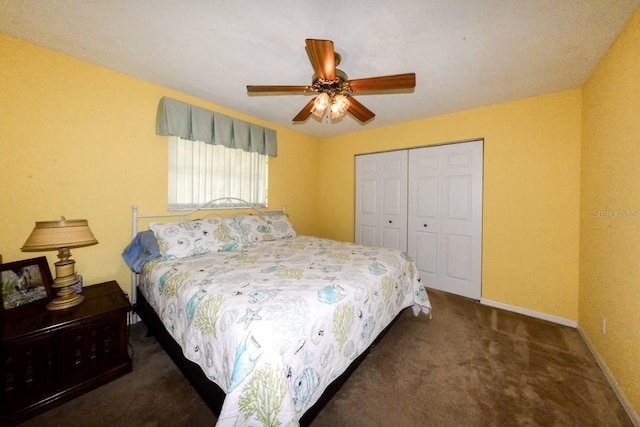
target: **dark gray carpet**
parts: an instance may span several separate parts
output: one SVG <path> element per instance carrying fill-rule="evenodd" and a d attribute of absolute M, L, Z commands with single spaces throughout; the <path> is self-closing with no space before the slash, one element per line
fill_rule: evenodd
<path fill-rule="evenodd" d="M 408 309 L 313 422 L 312 427 L 331 426 L 633 426 L 603 374 L 576 330 L 481 305 L 475 301 L 436 291 L 429 292 L 433 307 L 433 320 L 421 315 L 415 318 Z M 135 351 L 132 373 L 26 422 L 24 426 L 204 426 L 215 424 L 215 417 L 153 338 L 146 338 L 143 323 L 131 327 L 131 342 Z"/>

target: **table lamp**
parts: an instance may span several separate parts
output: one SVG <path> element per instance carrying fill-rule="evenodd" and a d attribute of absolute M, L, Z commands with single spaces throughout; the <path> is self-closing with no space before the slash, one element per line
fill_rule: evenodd
<path fill-rule="evenodd" d="M 63 217 L 59 220 L 37 222 L 31 234 L 21 249 L 23 251 L 43 251 L 57 249 L 59 261 L 55 262 L 56 277 L 52 286 L 54 289 L 58 289 L 57 296 L 47 306 L 47 310 L 57 310 L 69 308 L 81 304 L 85 297 L 76 293 L 72 287 L 78 280 L 75 268 L 75 261 L 70 259 L 70 248 L 93 245 L 98 243 L 90 229 L 87 220 L 67 220 Z"/>

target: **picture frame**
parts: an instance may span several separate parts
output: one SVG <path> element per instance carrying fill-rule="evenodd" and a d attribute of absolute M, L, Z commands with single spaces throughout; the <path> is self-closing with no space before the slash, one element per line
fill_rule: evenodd
<path fill-rule="evenodd" d="M 0 264 L 0 315 L 14 314 L 18 314 L 26 307 L 30 307 L 34 305 L 43 305 L 50 301 L 54 296 L 54 291 L 52 287 L 53 281 L 47 260 L 45 256 Z"/>

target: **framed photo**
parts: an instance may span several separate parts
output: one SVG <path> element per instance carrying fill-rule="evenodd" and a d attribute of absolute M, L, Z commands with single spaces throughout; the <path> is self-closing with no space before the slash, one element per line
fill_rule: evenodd
<path fill-rule="evenodd" d="M 54 295 L 52 285 L 53 281 L 46 257 L 43 256 L 35 258 L 0 264 L 0 283 L 1 287 L 0 298 L 0 314 L 6 314 L 20 311 L 20 309 L 28 305 L 37 303 L 44 304 L 50 300 Z"/>

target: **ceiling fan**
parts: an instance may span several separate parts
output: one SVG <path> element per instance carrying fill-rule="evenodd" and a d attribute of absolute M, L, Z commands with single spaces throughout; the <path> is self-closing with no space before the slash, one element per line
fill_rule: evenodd
<path fill-rule="evenodd" d="M 341 58 L 339 54 L 335 53 L 333 42 L 329 40 L 305 39 L 306 47 L 314 72 L 311 86 L 258 86 L 248 85 L 246 90 L 250 93 L 318 93 L 293 119 L 294 122 L 303 122 L 312 114 L 321 117 L 325 116 L 335 119 L 342 117 L 347 111 L 362 123 L 367 122 L 376 115 L 351 96 L 355 93 L 407 89 L 415 88 L 415 73 L 410 73 L 349 80 L 344 72 L 336 68 Z"/>

